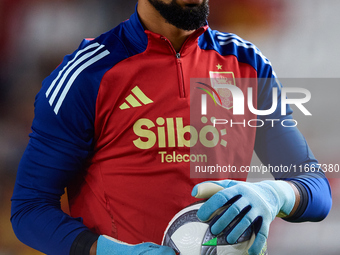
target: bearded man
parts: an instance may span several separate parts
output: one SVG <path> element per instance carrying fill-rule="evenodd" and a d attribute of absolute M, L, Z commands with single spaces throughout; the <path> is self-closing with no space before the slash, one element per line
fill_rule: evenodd
<path fill-rule="evenodd" d="M 48 254 L 73 254 L 124 255 L 128 254 L 171 255 L 176 253 L 169 247 L 160 245 L 164 231 L 173 214 L 200 198 L 208 199 L 196 214 L 203 221 L 207 221 L 215 211 L 227 204 L 231 205 L 211 227 L 211 232 L 218 236 L 237 216 L 241 219 L 225 238 L 230 245 L 236 245 L 238 238 L 251 226 L 256 237 L 248 252 L 252 254 L 265 254 L 270 222 L 277 216 L 291 222 L 319 221 L 326 217 L 331 207 L 331 197 L 329 184 L 322 170 L 306 171 L 318 163 L 295 125 L 289 128 L 269 122 L 256 128 L 236 125 L 223 132 L 213 133 L 215 137 L 202 136 L 202 131 L 213 126 L 207 122 L 207 114 L 223 114 L 223 119 L 237 119 L 223 97 L 217 106 L 200 118 L 201 129 L 195 128 L 191 112 L 201 107 L 191 107 L 190 98 L 195 95 L 190 86 L 191 78 L 211 78 L 220 83 L 228 83 L 243 78 L 257 81 L 252 85 L 254 107 L 259 111 L 270 109 L 273 101 L 281 105 L 281 86 L 270 63 L 255 46 L 233 34 L 223 33 L 210 29 L 206 22 L 209 11 L 208 0 L 139 0 L 136 11 L 129 19 L 108 32 L 92 40 L 84 40 L 74 53 L 65 57 L 62 63 L 44 81 L 35 103 L 35 114 L 29 143 L 20 163 L 12 201 L 12 224 L 17 237 L 29 246 Z M 198 159 L 191 153 L 199 145 L 209 151 L 209 160 L 213 159 L 220 164 L 230 165 L 238 169 L 249 166 L 254 149 L 264 164 L 274 166 L 294 165 L 296 169 L 307 170 L 302 173 L 272 172 L 275 180 L 252 183 L 246 182 L 247 173 L 224 173 L 213 178 L 191 178 L 190 165 Z M 291 119 L 291 110 L 288 105 L 283 116 L 279 107 L 259 118 L 276 120 L 280 123 Z M 60 198 L 67 186 L 71 216 L 60 210 Z M 258 118 L 247 108 L 242 118 L 250 120 Z M 246 94 L 248 88 L 237 82 L 238 89 Z M 207 89 L 217 92 L 208 84 L 199 83 Z M 216 144 L 219 134 L 225 138 Z"/>

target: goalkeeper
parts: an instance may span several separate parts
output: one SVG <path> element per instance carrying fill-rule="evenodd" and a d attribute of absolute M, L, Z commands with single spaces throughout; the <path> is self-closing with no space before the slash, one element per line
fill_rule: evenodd
<path fill-rule="evenodd" d="M 269 109 L 272 102 L 271 92 L 273 88 L 277 89 L 277 103 L 281 105 L 281 86 L 270 63 L 255 46 L 233 34 L 223 33 L 210 29 L 206 21 L 209 11 L 208 0 L 139 0 L 135 12 L 130 19 L 92 40 L 84 40 L 74 53 L 66 56 L 61 64 L 44 80 L 35 102 L 35 113 L 30 140 L 19 166 L 12 201 L 12 213 L 11 220 L 15 234 L 24 243 L 44 253 L 52 255 L 77 254 L 119 255 L 134 254 L 175 254 L 171 248 L 159 245 L 168 222 L 175 213 L 198 198 L 210 198 L 197 214 L 203 222 L 218 208 L 229 202 L 233 204 L 212 227 L 212 232 L 217 234 L 226 227 L 232 218 L 240 214 L 244 217 L 227 237 L 227 242 L 234 243 L 242 232 L 252 224 L 255 228 L 256 239 L 249 251 L 250 255 L 260 253 L 266 241 L 270 224 L 276 215 L 290 222 L 319 221 L 326 217 L 331 207 L 332 200 L 329 184 L 323 172 L 294 174 L 274 173 L 275 180 L 256 183 L 245 183 L 247 175 L 242 175 L 240 180 L 232 180 L 232 176 L 215 180 L 190 178 L 190 164 L 183 155 L 190 155 L 190 143 L 184 139 L 184 130 L 190 130 L 190 77 L 209 77 L 213 74 L 258 80 L 254 88 L 254 108 L 261 110 Z M 254 149 L 263 163 L 273 165 L 311 165 L 317 163 L 305 140 L 296 127 L 288 128 L 277 125 L 255 128 L 236 127 L 228 129 L 227 146 L 216 146 L 216 157 L 227 165 L 249 165 Z M 65 214 L 60 208 L 60 199 L 66 187 L 68 192 L 70 215 Z M 267 118 L 283 120 L 291 118 L 291 109 L 287 107 L 287 115 L 281 116 L 278 108 Z M 228 118 L 233 118 L 232 112 L 217 106 Z M 248 120 L 257 118 L 247 110 L 243 117 Z M 176 162 L 169 157 L 176 154 Z"/>

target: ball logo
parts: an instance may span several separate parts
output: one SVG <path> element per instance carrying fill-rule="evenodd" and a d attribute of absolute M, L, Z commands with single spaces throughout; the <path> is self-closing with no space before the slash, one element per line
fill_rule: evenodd
<path fill-rule="evenodd" d="M 255 240 L 255 235 L 253 232 L 252 228 L 248 228 L 239 238 L 236 244 L 229 244 L 226 239 L 227 235 L 239 220 L 239 216 L 236 216 L 234 221 L 233 221 L 217 236 L 212 234 L 210 230 L 211 223 L 218 219 L 218 218 L 230 205 L 225 206 L 216 211 L 215 213 L 209 221 L 205 222 L 200 221 L 197 217 L 197 212 L 203 203 L 199 202 L 200 203 L 193 204 L 179 211 L 170 221 L 164 233 L 163 237 L 162 244 L 173 248 L 176 254 L 187 255 L 197 254 L 204 255 L 220 255 L 233 254 L 246 255 L 248 254 L 248 250 Z M 265 246 L 260 254 L 267 254 Z"/>

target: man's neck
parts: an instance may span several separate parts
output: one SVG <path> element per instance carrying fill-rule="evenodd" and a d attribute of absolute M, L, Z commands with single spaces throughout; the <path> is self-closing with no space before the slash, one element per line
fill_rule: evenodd
<path fill-rule="evenodd" d="M 165 37 L 169 40 L 176 51 L 179 52 L 182 46 L 185 41 L 195 30 L 189 31 L 183 30 L 176 27 L 166 22 L 166 21 L 154 7 L 146 0 L 139 0 L 137 8 L 138 13 L 142 23 L 143 23 L 144 28 L 152 32 L 157 33 Z"/>

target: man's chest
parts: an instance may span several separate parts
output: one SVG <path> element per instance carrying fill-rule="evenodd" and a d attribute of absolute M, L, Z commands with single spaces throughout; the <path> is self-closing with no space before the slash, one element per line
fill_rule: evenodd
<path fill-rule="evenodd" d="M 247 87 L 243 82 L 239 82 L 241 77 L 252 78 L 257 76 L 254 70 L 248 66 L 237 62 L 234 56 L 223 57 L 213 52 L 201 52 L 192 56 L 159 56 L 146 54 L 127 59 L 118 64 L 104 76 L 98 93 L 95 126 L 95 133 L 97 158 L 120 158 L 132 155 L 137 158 L 143 158 L 148 157 L 160 164 L 196 163 L 213 164 L 219 158 L 227 159 L 232 163 L 243 158 L 249 158 L 255 137 L 255 129 L 242 124 L 255 117 L 248 112 L 241 116 L 233 116 L 233 96 L 228 89 L 220 88 L 225 84 L 235 86 L 246 93 Z M 227 125 L 216 125 L 216 119 L 229 120 Z M 147 159 L 138 162 L 142 164 L 151 160 Z M 256 84 L 253 88 L 256 94 Z M 229 125 L 234 122 L 238 124 Z"/>

